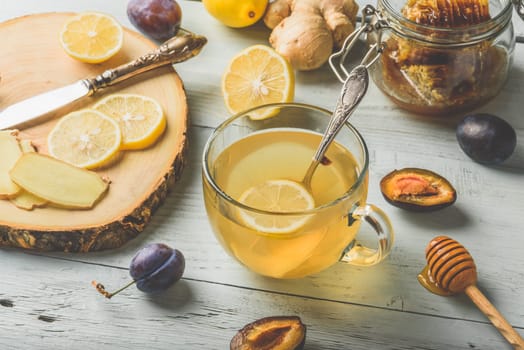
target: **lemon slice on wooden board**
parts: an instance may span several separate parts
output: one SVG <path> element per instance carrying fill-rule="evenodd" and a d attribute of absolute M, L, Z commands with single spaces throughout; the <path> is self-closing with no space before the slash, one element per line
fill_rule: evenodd
<path fill-rule="evenodd" d="M 231 113 L 235 114 L 257 106 L 270 103 L 291 102 L 294 97 L 294 72 L 287 60 L 270 47 L 263 45 L 253 45 L 239 52 L 230 62 L 222 78 L 222 91 L 226 106 Z M 258 113 L 249 114 L 252 119 L 264 119 L 274 115 L 275 109 L 263 109 Z"/>
<path fill-rule="evenodd" d="M 87 12 L 76 15 L 66 21 L 60 34 L 60 43 L 68 55 L 80 61 L 90 63 L 98 63 L 106 61 L 117 53 L 122 48 L 124 34 L 122 26 L 112 17 L 106 14 L 91 12 Z"/>
<path fill-rule="evenodd" d="M 280 180 L 269 180 L 249 188 L 239 197 L 239 202 L 251 207 L 257 209 L 279 213 L 286 213 L 296 212 L 313 209 L 315 204 L 314 199 L 310 193 L 304 186 L 297 182 L 289 180 L 282 179 Z M 281 215 L 270 215 L 253 212 L 240 209 L 240 216 L 245 223 L 250 227 L 262 232 L 271 233 L 289 233 L 295 231 L 304 225 L 308 218 L 307 216 Z"/>
<path fill-rule="evenodd" d="M 118 124 L 114 119 L 109 117 L 98 111 L 89 109 L 85 109 L 73 112 L 61 118 L 48 135 L 48 150 L 50 155 L 54 157 L 82 168 L 90 169 L 102 166 L 108 164 L 115 156 L 120 148 L 122 138 L 120 129 Z"/>
<path fill-rule="evenodd" d="M 104 98 L 94 105 L 92 108 L 99 111 L 112 118 L 118 123 L 122 133 L 122 140 L 121 149 L 143 149 L 153 144 L 162 134 L 166 127 L 166 117 L 160 104 L 154 99 L 145 96 L 133 94 L 113 94 Z"/>

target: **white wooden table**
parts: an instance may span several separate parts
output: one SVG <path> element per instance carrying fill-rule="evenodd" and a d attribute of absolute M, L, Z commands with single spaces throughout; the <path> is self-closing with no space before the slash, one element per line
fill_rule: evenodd
<path fill-rule="evenodd" d="M 243 268 L 223 251 L 213 236 L 204 211 L 200 175 L 202 147 L 211 132 L 227 115 L 220 89 L 221 75 L 231 57 L 243 48 L 256 43 L 267 43 L 269 32 L 262 24 L 244 29 L 232 29 L 222 26 L 205 12 L 201 3 L 179 0 L 183 10 L 183 26 L 208 38 L 209 42 L 199 56 L 176 67 L 185 84 L 190 111 L 189 159 L 182 177 L 143 233 L 120 249 L 90 254 L 39 253 L 9 249 L 0 249 L 0 349 L 228 349 L 230 339 L 243 325 L 261 317 L 276 315 L 299 315 L 308 328 L 305 349 L 505 349 L 511 348 L 486 318 L 465 296 L 443 297 L 431 294 L 419 285 L 416 276 L 425 264 L 424 248 L 433 237 L 444 234 L 455 238 L 469 249 L 477 264 L 480 288 L 520 334 L 524 334 L 524 120 L 522 114 L 524 91 L 524 44 L 517 44 L 514 66 L 506 86 L 499 96 L 478 110 L 496 114 L 508 120 L 517 130 L 518 145 L 514 155 L 500 167 L 486 167 L 473 162 L 461 151 L 455 138 L 455 126 L 460 117 L 430 118 L 410 114 L 396 107 L 372 85 L 352 120 L 365 137 L 371 154 L 369 201 L 382 207 L 390 216 L 396 231 L 395 247 L 387 260 L 373 268 L 357 268 L 339 264 L 317 275 L 298 280 L 279 281 L 258 276 Z M 186 271 L 182 280 L 162 296 L 150 297 L 133 287 L 110 300 L 103 298 L 89 284 L 94 278 L 110 288 L 124 284 L 129 278 L 127 268 L 131 258 L 140 247 L 149 242 L 164 242 L 181 250 L 186 256 Z M 427 168 L 446 176 L 458 190 L 458 200 L 453 206 L 433 213 L 415 214 L 388 205 L 380 194 L 378 183 L 392 169 L 404 167 Z M 3 3 L 0 21 L 31 13 L 96 10 L 112 14 L 125 26 L 131 27 L 126 15 L 126 0 L 18 0 Z M 317 71 L 297 74 L 296 100 L 332 109 L 341 86 L 325 66 Z M 518 34 L 524 32 L 524 25 L 515 19 Z"/>

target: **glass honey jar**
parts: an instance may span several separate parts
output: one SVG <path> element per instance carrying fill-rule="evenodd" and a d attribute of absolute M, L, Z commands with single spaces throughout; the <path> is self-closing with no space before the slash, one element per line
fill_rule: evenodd
<path fill-rule="evenodd" d="M 510 0 L 379 0 L 370 22 L 382 23 L 378 29 L 367 34 L 368 45 L 380 47 L 380 55 L 369 68 L 370 75 L 376 85 L 400 107 L 419 114 L 444 115 L 470 110 L 490 100 L 499 93 L 507 79 L 512 62 L 515 44 L 515 36 L 511 19 L 513 5 Z"/>

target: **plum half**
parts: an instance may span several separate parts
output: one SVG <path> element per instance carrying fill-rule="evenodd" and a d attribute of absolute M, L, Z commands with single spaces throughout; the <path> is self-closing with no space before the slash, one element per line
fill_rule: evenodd
<path fill-rule="evenodd" d="M 403 168 L 405 169 L 395 170 L 383 177 L 380 183 L 380 188 L 383 196 L 389 203 L 400 208 L 415 211 L 431 211 L 441 209 L 451 205 L 456 201 L 457 196 L 456 191 L 450 182 L 440 175 L 430 170 L 418 168 Z"/>
<path fill-rule="evenodd" d="M 306 326 L 303 324 L 298 316 L 272 316 L 257 320 L 248 324 L 238 331 L 232 339 L 230 343 L 230 350 L 267 350 L 271 349 L 290 350 L 301 350 L 304 346 L 306 334 Z"/>

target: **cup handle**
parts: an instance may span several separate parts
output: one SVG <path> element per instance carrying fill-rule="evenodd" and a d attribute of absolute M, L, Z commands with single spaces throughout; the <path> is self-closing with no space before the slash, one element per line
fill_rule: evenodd
<path fill-rule="evenodd" d="M 370 266 L 378 263 L 388 256 L 394 240 L 394 232 L 390 221 L 386 214 L 379 208 L 372 204 L 367 204 L 361 207 L 357 204 L 348 215 L 348 226 L 352 225 L 358 220 L 368 223 L 373 228 L 377 235 L 377 248 L 370 248 L 360 244 L 357 240 L 353 240 L 346 248 L 341 257 L 340 261 L 359 266 Z"/>

